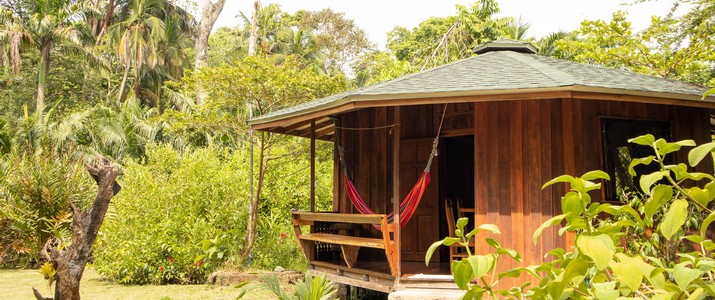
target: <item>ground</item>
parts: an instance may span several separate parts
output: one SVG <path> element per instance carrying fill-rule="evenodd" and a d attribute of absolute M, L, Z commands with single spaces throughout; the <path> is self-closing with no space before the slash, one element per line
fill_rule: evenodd
<path fill-rule="evenodd" d="M 102 279 L 93 269 L 89 268 L 85 271 L 81 284 L 81 299 L 105 299 L 109 300 L 150 299 L 170 299 L 174 300 L 185 299 L 235 299 L 244 290 L 248 291 L 242 299 L 278 299 L 259 282 L 252 282 L 240 288 L 232 286 L 214 285 L 169 285 L 159 286 L 155 285 L 133 286 L 127 286 L 114 284 Z M 0 298 L 9 300 L 16 299 L 34 299 L 32 292 L 33 286 L 45 296 L 52 296 L 53 291 L 47 286 L 46 282 L 36 270 L 0 270 Z"/>

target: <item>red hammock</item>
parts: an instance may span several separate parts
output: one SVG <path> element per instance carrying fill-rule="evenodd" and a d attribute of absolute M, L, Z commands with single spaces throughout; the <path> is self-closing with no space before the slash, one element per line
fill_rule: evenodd
<path fill-rule="evenodd" d="M 416 183 L 404 199 L 399 205 L 400 227 L 404 227 L 410 220 L 417 208 L 426 189 L 430 182 L 430 170 L 433 158 L 437 155 L 437 150 L 442 124 L 443 123 L 447 105 L 445 105 L 437 134 L 434 140 L 430 155 L 428 159 L 427 164 L 422 174 L 418 179 Z M 336 142 L 338 149 L 340 161 L 343 166 L 345 173 L 344 177 L 347 190 L 347 194 L 355 208 L 363 214 L 375 214 L 364 201 L 358 192 L 354 183 L 348 173 L 346 163 L 344 157 L 344 150 L 339 142 L 340 133 L 336 133 Z M 394 212 L 392 212 L 387 215 L 389 223 L 394 223 Z M 334 128 L 338 129 L 337 120 L 333 119 L 336 123 Z M 381 230 L 380 226 L 374 226 L 376 229 Z"/>
<path fill-rule="evenodd" d="M 423 194 L 430 182 L 430 173 L 426 170 L 419 178 L 416 183 L 406 197 L 400 204 L 400 226 L 404 227 L 410 219 L 416 210 Z M 344 176 L 347 189 L 347 193 L 353 205 L 363 214 L 375 214 L 366 204 L 358 192 L 354 184 L 347 175 Z M 387 215 L 390 222 L 394 219 L 394 212 L 392 212 Z"/>

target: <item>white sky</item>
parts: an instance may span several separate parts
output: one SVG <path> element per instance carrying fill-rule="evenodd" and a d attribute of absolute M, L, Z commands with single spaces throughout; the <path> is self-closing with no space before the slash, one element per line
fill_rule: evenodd
<path fill-rule="evenodd" d="M 572 31 L 578 28 L 584 19 L 597 20 L 595 19 L 610 20 L 612 13 L 618 10 L 626 10 L 629 14 L 628 20 L 632 22 L 635 29 L 644 29 L 650 22 L 650 17 L 654 15 L 665 15 L 671 7 L 673 0 L 654 0 L 636 5 L 622 5 L 633 1 L 627 0 L 497 0 L 501 11 L 500 16 L 510 16 L 517 19 L 521 16 L 531 26 L 526 35 L 538 38 L 560 30 Z M 292 12 L 302 9 L 311 11 L 326 8 L 345 13 L 347 18 L 353 19 L 359 27 L 366 31 L 370 39 L 382 48 L 386 41 L 386 34 L 396 26 L 402 26 L 410 29 L 432 16 L 443 17 L 456 13 L 455 4 L 469 6 L 474 0 L 328 0 L 263 0 L 261 4 L 278 3 L 283 11 Z M 237 16 L 239 11 L 251 16 L 253 0 L 228 0 L 214 28 L 225 27 L 233 27 L 239 24 L 240 20 Z"/>

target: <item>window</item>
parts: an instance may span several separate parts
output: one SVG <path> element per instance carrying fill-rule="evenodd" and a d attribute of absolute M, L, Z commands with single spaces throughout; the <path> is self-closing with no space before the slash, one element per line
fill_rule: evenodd
<path fill-rule="evenodd" d="M 602 132 L 604 167 L 606 172 L 610 175 L 611 180 L 604 183 L 605 187 L 605 200 L 614 201 L 622 199 L 626 195 L 636 192 L 641 192 L 639 186 L 639 176 L 633 177 L 628 173 L 628 168 L 632 159 L 646 157 L 650 155 L 654 155 L 654 151 L 650 147 L 629 143 L 628 139 L 647 134 L 651 134 L 657 139 L 661 138 L 670 139 L 670 124 L 666 122 L 647 121 L 620 119 L 602 119 Z M 648 174 L 659 169 L 658 165 L 652 164 L 650 165 L 640 165 L 635 168 L 637 174 Z"/>

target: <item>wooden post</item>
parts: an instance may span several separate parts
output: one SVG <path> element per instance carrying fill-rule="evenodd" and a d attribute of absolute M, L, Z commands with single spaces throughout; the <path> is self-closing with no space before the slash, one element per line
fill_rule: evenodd
<path fill-rule="evenodd" d="M 401 274 L 401 240 L 400 217 L 399 213 L 400 211 L 400 152 L 401 118 L 401 111 L 399 106 L 394 107 L 394 124 L 397 124 L 392 131 L 393 137 L 393 151 L 392 164 L 393 179 L 393 205 L 394 217 L 393 222 L 395 231 L 394 238 L 396 244 L 395 255 L 397 273 L 395 276 L 395 286 L 399 285 L 399 281 Z"/>
<path fill-rule="evenodd" d="M 316 154 L 316 127 L 315 120 L 312 120 L 311 123 L 310 134 L 310 138 L 311 142 L 310 143 L 310 211 L 313 212 L 315 211 L 315 182 L 316 178 L 315 174 Z"/>

